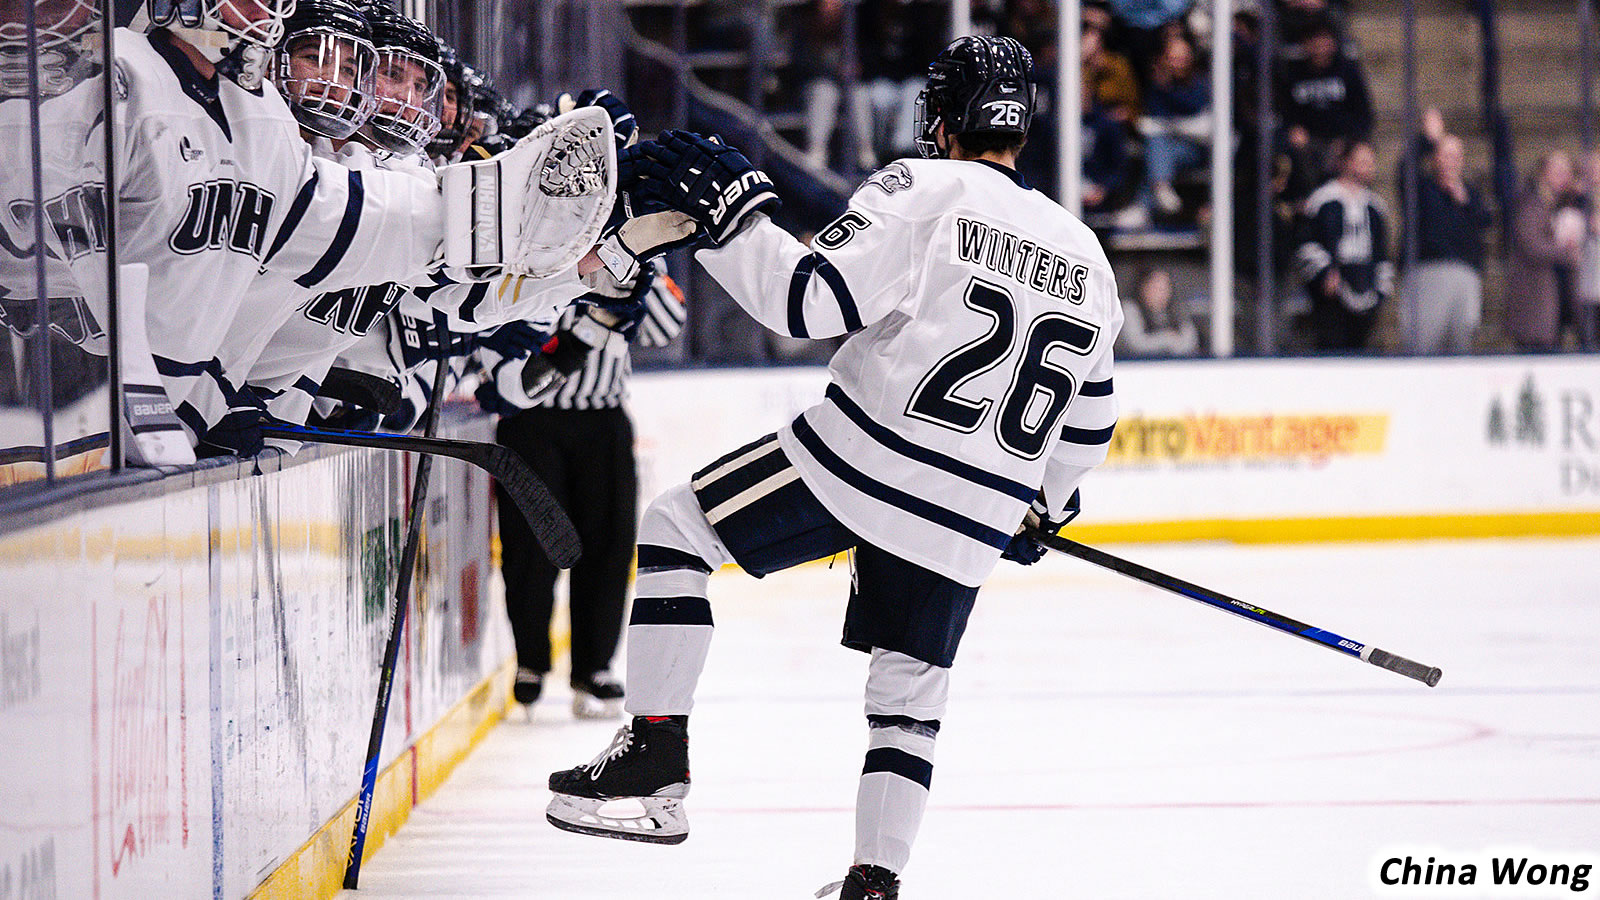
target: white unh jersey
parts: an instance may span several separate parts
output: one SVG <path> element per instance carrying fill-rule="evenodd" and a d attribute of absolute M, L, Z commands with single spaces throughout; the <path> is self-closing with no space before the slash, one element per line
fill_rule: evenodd
<path fill-rule="evenodd" d="M 151 268 L 147 320 L 151 348 L 168 394 L 192 430 L 201 424 L 197 410 L 185 402 L 201 382 L 227 395 L 233 389 L 217 356 L 230 326 L 240 325 L 242 296 L 260 271 L 274 272 L 304 288 L 325 290 L 422 275 L 436 253 L 442 226 L 442 203 L 436 187 L 407 175 L 379 171 L 357 172 L 327 160 L 313 159 L 285 102 L 270 84 L 250 92 L 224 77 L 204 78 L 161 30 L 145 35 L 119 28 L 115 45 L 119 261 L 147 263 Z M 84 295 L 104 321 L 104 260 L 89 254 L 73 266 Z M 95 141 L 104 114 L 90 101 L 72 109 L 85 120 L 75 129 Z M 277 315 L 268 304 L 255 308 L 266 320 Z"/>
<path fill-rule="evenodd" d="M 779 440 L 804 482 L 835 517 L 868 542 L 966 585 L 976 586 L 986 578 L 1041 488 L 1052 511 L 1060 511 L 1086 470 L 1104 460 L 1117 412 L 1112 390 L 1112 346 L 1123 319 L 1111 267 L 1090 229 L 1002 166 L 973 161 L 902 160 L 879 171 L 858 190 L 845 214 L 817 234 L 810 251 L 764 217 L 724 248 L 699 252 L 697 259 L 757 320 L 782 334 L 817 338 L 852 333 L 831 361 L 828 397 L 779 432 Z"/>

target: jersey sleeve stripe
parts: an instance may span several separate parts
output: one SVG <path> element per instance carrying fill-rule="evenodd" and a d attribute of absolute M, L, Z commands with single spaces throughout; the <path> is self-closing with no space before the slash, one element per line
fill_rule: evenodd
<path fill-rule="evenodd" d="M 1100 429 L 1086 429 L 1069 426 L 1063 427 L 1061 438 L 1067 442 L 1085 445 L 1094 445 L 1109 444 L 1115 428 L 1115 422 L 1113 425 Z"/>
<path fill-rule="evenodd" d="M 886 449 L 926 465 L 939 469 L 983 487 L 991 489 L 1025 502 L 1031 501 L 1038 493 L 1037 489 L 978 468 L 965 462 L 912 442 L 872 419 L 862 408 L 849 398 L 837 384 L 829 384 L 825 394 L 854 424 Z"/>
<path fill-rule="evenodd" d="M 326 251 L 310 271 L 295 279 L 296 284 L 309 289 L 326 279 L 346 254 L 360 223 L 364 201 L 364 188 L 361 173 L 352 169 L 349 173 L 346 209 L 335 236 Z"/>
<path fill-rule="evenodd" d="M 1102 381 L 1084 382 L 1079 391 L 1079 397 L 1104 397 L 1111 396 L 1113 392 L 1113 380 L 1108 378 Z"/>
<path fill-rule="evenodd" d="M 466 297 L 459 306 L 458 317 L 462 320 L 468 322 L 476 322 L 476 311 L 486 298 L 490 288 L 490 282 L 476 282 L 468 291 Z"/>
<path fill-rule="evenodd" d="M 788 325 L 790 336 L 798 338 L 808 338 L 809 334 L 804 321 L 803 309 L 806 290 L 818 257 L 813 254 L 802 258 L 796 266 L 789 285 L 788 302 Z"/>
<path fill-rule="evenodd" d="M 883 483 L 854 468 L 830 449 L 802 415 L 793 421 L 791 428 L 799 443 L 829 473 L 862 494 L 951 531 L 998 549 L 1004 549 L 1012 537 L 982 523 Z"/>
<path fill-rule="evenodd" d="M 857 305 L 842 275 L 833 264 L 817 254 L 816 272 L 820 274 L 833 292 L 839 305 L 846 332 L 854 333 L 864 328 Z"/>
<path fill-rule="evenodd" d="M 278 253 L 294 234 L 294 230 L 300 227 L 300 220 L 306 218 L 306 210 L 311 208 L 311 198 L 317 195 L 317 180 L 322 178 L 322 173 L 312 169 L 310 180 L 300 187 L 300 193 L 294 195 L 294 202 L 289 205 L 289 212 L 283 218 L 283 224 L 278 226 L 278 235 L 272 239 L 272 249 L 267 251 L 266 258 L 260 262 L 263 266 L 270 262 Z"/>

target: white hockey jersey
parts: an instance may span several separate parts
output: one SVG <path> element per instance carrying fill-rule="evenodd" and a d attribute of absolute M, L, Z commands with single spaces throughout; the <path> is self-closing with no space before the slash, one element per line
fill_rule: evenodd
<path fill-rule="evenodd" d="M 271 85 L 249 92 L 224 77 L 203 78 L 163 30 L 146 35 L 119 28 L 115 70 L 119 260 L 150 265 L 150 288 L 147 319 L 150 343 L 163 383 L 186 425 L 198 431 L 203 420 L 187 399 L 201 381 L 226 395 L 233 390 L 216 355 L 240 311 L 242 296 L 260 271 L 276 272 L 304 288 L 330 289 L 422 275 L 436 254 L 442 227 L 442 204 L 437 188 L 404 174 L 353 171 L 330 161 L 313 159 L 285 102 Z M 73 268 L 85 296 L 102 320 L 106 293 L 103 258 L 89 258 Z M 90 140 L 101 139 L 104 115 L 92 101 L 71 110 L 84 119 L 79 130 Z"/>
<path fill-rule="evenodd" d="M 878 171 L 857 191 L 845 213 L 817 234 L 810 250 L 763 217 L 724 248 L 700 251 L 696 258 L 752 316 L 779 333 L 801 338 L 852 334 L 833 358 L 826 398 L 779 432 L 780 443 L 805 483 L 832 514 L 864 540 L 966 585 L 981 585 L 1041 489 L 1052 511 L 1060 511 L 1087 470 L 1104 460 L 1118 409 L 1112 391 L 1112 347 L 1123 318 L 1111 267 L 1092 231 L 1048 198 L 1024 185 L 1014 171 L 983 161 L 901 160 Z"/>

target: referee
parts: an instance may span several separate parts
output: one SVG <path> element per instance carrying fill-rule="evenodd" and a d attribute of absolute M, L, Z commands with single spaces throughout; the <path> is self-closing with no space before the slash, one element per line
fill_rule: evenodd
<path fill-rule="evenodd" d="M 608 671 L 620 638 L 637 526 L 637 486 L 633 426 L 623 407 L 631 364 L 629 340 L 650 348 L 665 345 L 681 332 L 686 318 L 682 292 L 669 277 L 648 268 L 637 285 L 623 287 L 622 293 L 639 300 L 631 322 L 606 329 L 591 316 L 588 303 L 578 303 L 563 314 L 543 355 L 502 358 L 491 352 L 479 351 L 488 376 L 478 398 L 487 410 L 503 413 L 497 431 L 497 441 L 522 456 L 572 518 L 585 550 L 569 575 L 573 714 L 580 718 L 607 718 L 619 715 L 624 686 Z M 498 505 L 506 599 L 519 662 L 513 696 L 527 708 L 538 699 L 551 666 L 550 626 L 557 569 L 544 554 L 514 504 L 501 492 Z M 539 381 L 536 375 L 524 376 L 524 369 L 552 367 L 570 372 L 563 383 L 530 394 L 525 384 Z M 613 311 L 622 297 L 589 295 L 583 299 Z"/>

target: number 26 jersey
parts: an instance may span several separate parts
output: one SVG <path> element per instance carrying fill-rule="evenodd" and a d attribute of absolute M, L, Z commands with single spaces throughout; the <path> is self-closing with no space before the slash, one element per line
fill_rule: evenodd
<path fill-rule="evenodd" d="M 722 248 L 700 251 L 696 258 L 751 315 L 776 332 L 800 338 L 851 335 L 832 359 L 826 398 L 779 432 L 779 441 L 801 478 L 835 517 L 866 541 L 961 583 L 976 586 L 986 578 L 1040 490 L 1053 510 L 1061 509 L 1085 472 L 1104 460 L 1117 413 L 1112 381 L 1112 347 L 1123 318 L 1110 263 L 1090 228 L 1006 168 L 984 161 L 900 160 L 872 175 L 854 195 L 845 213 L 818 233 L 809 249 L 763 217 Z"/>

